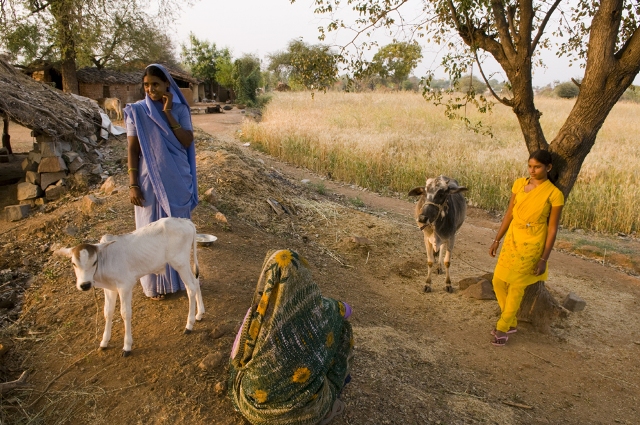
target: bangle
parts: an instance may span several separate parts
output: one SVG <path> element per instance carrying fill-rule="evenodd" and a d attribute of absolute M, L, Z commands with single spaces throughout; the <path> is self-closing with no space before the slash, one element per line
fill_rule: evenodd
<path fill-rule="evenodd" d="M 163 109 L 163 112 L 167 112 L 173 110 L 170 108 L 168 109 Z"/>
<path fill-rule="evenodd" d="M 129 185 L 130 190 L 132 188 L 139 188 L 137 189 L 141 188 L 137 185 Z"/>
<path fill-rule="evenodd" d="M 540 261 L 544 261 L 545 263 L 549 260 L 542 258 L 540 258 Z"/>
<path fill-rule="evenodd" d="M 172 130 L 176 130 L 181 128 L 181 125 L 179 124 L 174 125 L 176 126 L 170 126 Z"/>
<path fill-rule="evenodd" d="M 129 168 L 128 170 L 128 174 L 132 173 L 130 172 L 133 171 L 138 171 L 138 168 Z"/>
<path fill-rule="evenodd" d="M 499 245 L 500 241 L 495 239 L 493 241 L 494 243 L 498 243 Z"/>

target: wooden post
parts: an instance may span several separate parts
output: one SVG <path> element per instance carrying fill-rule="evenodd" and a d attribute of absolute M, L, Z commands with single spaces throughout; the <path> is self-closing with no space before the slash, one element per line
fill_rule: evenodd
<path fill-rule="evenodd" d="M 13 154 L 10 142 L 9 127 L 9 120 L 8 116 L 5 112 L 3 115 L 3 122 L 2 143 L 2 147 L 6 148 L 9 154 Z"/>

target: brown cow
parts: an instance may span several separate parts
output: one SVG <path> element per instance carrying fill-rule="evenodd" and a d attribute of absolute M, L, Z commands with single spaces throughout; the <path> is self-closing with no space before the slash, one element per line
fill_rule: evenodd
<path fill-rule="evenodd" d="M 101 98 L 97 100 L 100 107 L 111 117 L 110 111 L 114 111 L 116 114 L 116 120 L 123 120 L 123 115 L 121 103 L 118 98 Z"/>

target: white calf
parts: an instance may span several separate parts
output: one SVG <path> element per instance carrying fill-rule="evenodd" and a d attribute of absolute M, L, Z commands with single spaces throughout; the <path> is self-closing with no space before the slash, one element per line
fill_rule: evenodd
<path fill-rule="evenodd" d="M 105 349 L 110 339 L 117 292 L 120 298 L 121 312 L 125 329 L 123 356 L 128 356 L 131 351 L 132 342 L 131 325 L 132 310 L 131 306 L 132 290 L 139 278 L 149 274 L 163 274 L 167 263 L 178 272 L 186 287 L 189 303 L 189 311 L 185 333 L 190 333 L 196 320 L 201 320 L 204 310 L 198 275 L 199 275 L 196 244 L 196 228 L 190 220 L 177 218 L 163 218 L 131 233 L 117 236 L 109 235 L 103 236 L 99 244 L 81 244 L 75 247 L 56 250 L 53 254 L 64 255 L 71 258 L 77 279 L 76 287 L 80 290 L 87 291 L 93 286 L 104 289 L 105 297 L 104 315 L 105 323 L 103 338 L 100 344 L 101 349 Z M 194 270 L 192 274 L 190 259 L 193 248 Z"/>

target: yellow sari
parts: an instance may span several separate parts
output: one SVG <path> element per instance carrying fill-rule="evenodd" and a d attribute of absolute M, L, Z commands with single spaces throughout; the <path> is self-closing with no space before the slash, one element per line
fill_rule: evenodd
<path fill-rule="evenodd" d="M 513 210 L 513 219 L 506 234 L 493 277 L 509 283 L 524 286 L 530 285 L 538 281 L 545 281 L 548 277 L 548 266 L 542 275 L 536 276 L 533 269 L 539 261 L 544 250 L 547 235 L 549 215 L 552 207 L 564 205 L 564 197 L 561 191 L 548 180 L 527 193 L 523 190 L 529 182 L 529 178 L 520 178 L 513 183 L 512 191 L 515 195 L 515 202 Z"/>

